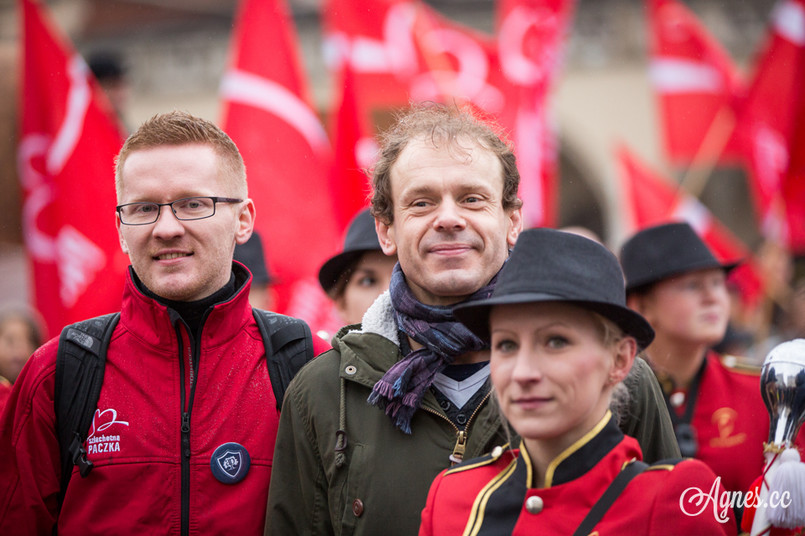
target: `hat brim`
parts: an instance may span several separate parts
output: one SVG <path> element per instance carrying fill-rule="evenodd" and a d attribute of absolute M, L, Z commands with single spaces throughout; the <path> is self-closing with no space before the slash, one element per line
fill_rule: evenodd
<path fill-rule="evenodd" d="M 702 262 L 689 265 L 684 267 L 670 268 L 664 271 L 652 273 L 650 277 L 645 277 L 632 281 L 628 281 L 625 289 L 627 293 L 652 285 L 666 279 L 695 271 L 719 268 L 723 269 L 727 274 L 742 263 L 743 259 L 730 263 L 710 262 Z"/>
<path fill-rule="evenodd" d="M 329 294 L 336 286 L 339 280 L 346 271 L 355 263 L 359 260 L 361 256 L 370 251 L 380 251 L 375 249 L 363 249 L 361 250 L 352 250 L 341 253 L 334 256 L 324 263 L 320 269 L 318 276 L 320 284 L 324 291 Z"/>
<path fill-rule="evenodd" d="M 626 334 L 636 339 L 639 350 L 646 348 L 654 338 L 654 330 L 642 316 L 626 307 L 610 303 L 581 300 L 570 300 L 560 296 L 544 293 L 532 293 L 524 292 L 505 295 L 467 303 L 456 306 L 453 311 L 455 316 L 475 334 L 487 342 L 490 338 L 489 321 L 492 307 L 502 305 L 510 305 L 531 303 L 558 302 L 571 304 L 597 313 L 615 323 Z"/>

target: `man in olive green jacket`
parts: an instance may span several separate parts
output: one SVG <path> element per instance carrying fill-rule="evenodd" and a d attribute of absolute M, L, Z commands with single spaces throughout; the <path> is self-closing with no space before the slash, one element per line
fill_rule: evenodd
<path fill-rule="evenodd" d="M 385 254 L 399 256 L 389 291 L 380 296 L 364 316 L 362 325 L 343 328 L 333 340 L 333 349 L 316 358 L 300 371 L 286 391 L 276 445 L 265 532 L 274 535 L 416 535 L 431 480 L 442 470 L 462 460 L 479 456 L 510 441 L 510 432 L 490 398 L 488 349 L 452 317 L 452 305 L 488 294 L 522 227 L 521 202 L 517 197 L 519 179 L 512 151 L 487 125 L 452 107 L 417 107 L 388 131 L 374 172 L 372 209 L 381 246 Z M 643 442 L 647 459 L 679 456 L 671 425 L 654 376 L 642 362 L 626 385 L 633 397 L 622 412 L 623 429 Z"/>

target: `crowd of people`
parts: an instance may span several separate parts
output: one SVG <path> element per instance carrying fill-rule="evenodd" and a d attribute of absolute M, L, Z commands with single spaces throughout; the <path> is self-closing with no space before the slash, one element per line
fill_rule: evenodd
<path fill-rule="evenodd" d="M 727 492 L 745 493 L 763 471 L 769 418 L 760 396 L 759 370 L 712 349 L 725 339 L 731 318 L 729 274 L 735 265 L 721 263 L 687 223 L 673 222 L 638 231 L 617 254 L 580 230 L 524 229 L 515 154 L 493 126 L 457 107 L 430 104 L 411 107 L 384 134 L 372 177 L 371 207 L 359 213 L 348 227 L 342 250 L 320 266 L 319 280 L 345 324 L 325 351 L 303 366 L 284 368 L 271 356 L 285 358 L 290 329 L 275 329 L 269 337 L 254 308 L 271 308 L 271 276 L 253 225 L 259 209 L 248 196 L 246 169 L 235 143 L 213 123 L 182 112 L 161 113 L 142 124 L 124 143 L 115 168 L 117 226 L 121 248 L 131 259 L 119 318 L 101 344 L 71 332 L 43 343 L 38 322 L 30 312 L 0 313 L 0 403 L 7 396 L 0 421 L 0 534 L 389 534 L 737 534 L 741 529 L 742 505 L 687 510 L 690 488 L 721 498 Z M 98 402 L 63 407 L 65 345 L 71 337 L 101 358 Z M 802 337 L 804 290 L 802 284 L 792 290 L 785 337 Z M 63 411 L 87 414 L 88 429 L 71 431 L 70 471 L 64 471 Z M 304 324 L 277 315 L 272 322 L 297 328 Z M 314 347 L 309 328 L 299 332 Z"/>

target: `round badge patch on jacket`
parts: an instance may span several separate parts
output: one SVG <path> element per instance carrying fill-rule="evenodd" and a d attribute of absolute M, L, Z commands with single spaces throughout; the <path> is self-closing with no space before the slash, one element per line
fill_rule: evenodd
<path fill-rule="evenodd" d="M 210 463 L 212 473 L 217 480 L 225 484 L 235 484 L 241 481 L 248 473 L 250 466 L 250 457 L 248 452 L 241 444 L 234 442 L 229 442 L 223 444 L 216 448 L 212 455 Z"/>

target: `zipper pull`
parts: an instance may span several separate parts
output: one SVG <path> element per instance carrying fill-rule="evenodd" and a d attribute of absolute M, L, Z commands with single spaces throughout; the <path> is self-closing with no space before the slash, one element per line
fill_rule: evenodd
<path fill-rule="evenodd" d="M 190 417 L 189 413 L 185 412 L 182 413 L 181 431 L 184 433 L 189 433 L 190 431 Z"/>
<path fill-rule="evenodd" d="M 457 435 L 457 440 L 452 453 L 449 457 L 450 461 L 454 464 L 462 463 L 466 448 L 467 435 L 465 431 L 459 431 Z"/>

